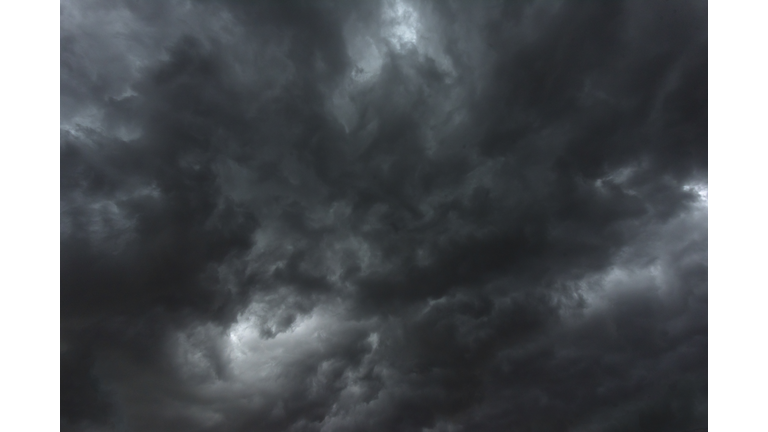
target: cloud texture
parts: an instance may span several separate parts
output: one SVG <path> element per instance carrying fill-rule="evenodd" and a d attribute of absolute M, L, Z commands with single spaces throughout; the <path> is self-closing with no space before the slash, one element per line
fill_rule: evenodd
<path fill-rule="evenodd" d="M 61 425 L 63 431 L 575 431 L 680 431 L 707 425 L 707 6 L 699 1 L 334 1 L 244 2 L 104 0 L 61 1 Z"/>

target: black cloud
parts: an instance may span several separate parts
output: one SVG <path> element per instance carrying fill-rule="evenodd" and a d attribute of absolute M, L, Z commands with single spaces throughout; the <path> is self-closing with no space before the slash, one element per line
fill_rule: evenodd
<path fill-rule="evenodd" d="M 707 9 L 702 2 L 431 2 L 396 0 L 361 2 L 167 2 L 66 0 L 61 5 L 61 430 L 222 431 L 457 431 L 464 430 L 679 431 L 707 425 Z"/>

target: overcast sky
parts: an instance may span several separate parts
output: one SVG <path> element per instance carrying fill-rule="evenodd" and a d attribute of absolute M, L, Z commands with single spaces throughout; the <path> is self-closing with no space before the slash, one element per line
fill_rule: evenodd
<path fill-rule="evenodd" d="M 707 425 L 708 160 L 707 155 L 707 4 L 703 1 L 289 1 L 61 0 L 60 26 L 61 430 L 66 432 L 243 431 L 339 432 L 356 431 L 451 432 L 488 431 L 684 431 Z"/>

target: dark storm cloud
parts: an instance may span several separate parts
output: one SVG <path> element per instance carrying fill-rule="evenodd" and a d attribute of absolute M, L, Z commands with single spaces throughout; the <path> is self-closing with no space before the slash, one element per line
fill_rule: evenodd
<path fill-rule="evenodd" d="M 705 425 L 707 412 L 707 56 L 706 5 L 699 2 L 164 2 L 72 0 L 61 4 L 61 414 L 63 430 L 457 431 L 462 430 L 683 430 Z"/>

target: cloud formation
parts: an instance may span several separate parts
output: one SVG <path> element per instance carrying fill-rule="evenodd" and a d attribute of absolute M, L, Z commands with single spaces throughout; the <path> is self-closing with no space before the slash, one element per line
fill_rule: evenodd
<path fill-rule="evenodd" d="M 426 2 L 417 0 L 268 2 L 220 1 L 63 0 L 61 4 L 61 421 L 62 431 L 436 431 L 680 431 L 707 425 L 707 12 L 705 2 L 621 1 Z"/>

